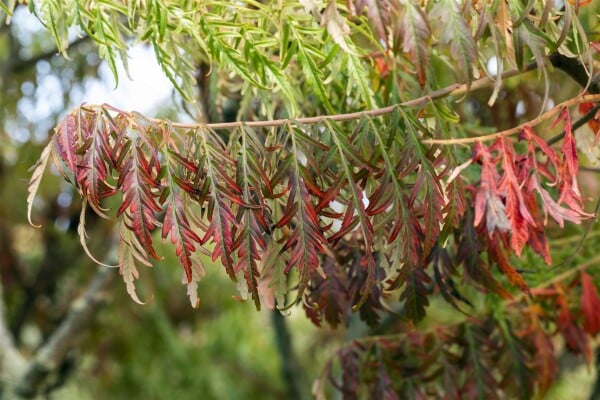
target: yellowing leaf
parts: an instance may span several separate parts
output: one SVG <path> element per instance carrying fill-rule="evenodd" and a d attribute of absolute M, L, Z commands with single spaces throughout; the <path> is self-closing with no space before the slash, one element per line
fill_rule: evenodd
<path fill-rule="evenodd" d="M 350 28 L 344 18 L 340 14 L 337 9 L 336 2 L 335 0 L 330 0 L 323 14 L 321 21 L 321 26 L 325 27 L 335 43 L 348 53 L 355 54 L 355 52 L 350 47 L 346 39 L 350 32 Z"/>
<path fill-rule="evenodd" d="M 35 225 L 32 221 L 31 216 L 33 205 L 34 200 L 40 185 L 43 174 L 46 168 L 51 154 L 52 148 L 54 145 L 54 140 L 51 140 L 46 146 L 43 150 L 38 161 L 32 168 L 32 175 L 30 179 L 28 187 L 27 206 L 27 210 L 28 220 L 31 225 L 35 227 L 40 227 L 40 225 Z"/>

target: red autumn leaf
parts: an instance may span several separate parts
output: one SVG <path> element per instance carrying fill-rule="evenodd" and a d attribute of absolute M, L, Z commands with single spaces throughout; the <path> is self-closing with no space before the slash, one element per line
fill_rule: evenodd
<path fill-rule="evenodd" d="M 502 160 L 503 175 L 498 183 L 498 191 L 504 195 L 505 199 L 505 211 L 511 227 L 510 232 L 510 245 L 518 257 L 522 251 L 529 238 L 529 227 L 537 225 L 527 207 L 522 191 L 521 185 L 517 178 L 517 174 L 515 170 L 515 157 L 514 148 L 509 140 L 505 138 L 500 138 L 492 147 L 497 148 Z"/>
<path fill-rule="evenodd" d="M 589 214 L 583 212 L 578 212 L 574 210 L 560 206 L 551 196 L 546 190 L 542 188 L 536 175 L 532 173 L 527 187 L 531 190 L 535 190 L 541 197 L 543 209 L 547 216 L 549 215 L 558 223 L 561 228 L 564 226 L 564 221 L 570 221 L 577 224 L 581 223 L 581 221 L 588 218 Z"/>
<path fill-rule="evenodd" d="M 76 183 L 75 177 L 79 174 L 77 174 L 80 155 L 76 154 L 80 149 L 83 143 L 82 138 L 82 131 L 87 131 L 91 128 L 88 121 L 83 115 L 84 111 L 80 109 L 78 113 L 71 113 L 67 115 L 55 129 L 54 144 L 55 142 L 55 149 L 62 161 L 66 164 L 67 169 L 66 171 L 58 166 L 60 171 L 65 178 L 71 177 L 70 182 Z"/>
<path fill-rule="evenodd" d="M 358 16 L 366 14 L 366 16 L 370 24 L 377 35 L 377 38 L 388 47 L 389 45 L 389 30 L 396 14 L 399 5 L 396 1 L 390 0 L 354 0 L 349 2 L 349 7 L 352 13 Z"/>
<path fill-rule="evenodd" d="M 76 172 L 76 177 L 82 194 L 88 201 L 90 205 L 98 215 L 105 217 L 104 210 L 100 205 L 100 200 L 115 194 L 117 190 L 107 181 L 109 174 L 109 168 L 117 167 L 113 158 L 113 149 L 107 135 L 100 134 L 101 131 L 107 129 L 106 122 L 97 115 L 87 116 L 79 115 L 79 124 L 84 124 L 80 131 L 86 147 L 79 150 L 82 152 L 79 167 Z"/>
<path fill-rule="evenodd" d="M 301 278 L 300 293 L 304 290 L 311 277 L 317 271 L 322 274 L 319 257 L 327 241 L 323 235 L 316 210 L 313 205 L 309 191 L 304 181 L 291 172 L 288 181 L 289 197 L 282 217 L 275 225 L 279 228 L 288 227 L 290 232 L 280 252 L 290 251 L 290 255 L 285 270 L 286 274 L 294 267 L 298 269 Z"/>
<path fill-rule="evenodd" d="M 193 269 L 194 261 L 191 255 L 196 252 L 196 244 L 201 242 L 200 238 L 193 230 L 190 224 L 181 195 L 178 191 L 171 190 L 167 199 L 167 203 L 162 230 L 162 239 L 170 237 L 171 243 L 176 246 L 175 252 L 184 268 L 187 284 L 191 283 L 193 279 Z"/>
<path fill-rule="evenodd" d="M 423 261 L 427 258 L 439 237 L 443 220 L 443 216 L 442 211 L 445 205 L 441 186 L 439 182 L 439 178 L 432 169 L 420 173 L 413 188 L 413 193 L 411 197 L 415 198 L 422 185 L 425 189 L 425 195 L 423 199 L 421 210 L 419 214 L 423 213 L 422 233 L 423 231 L 422 250 L 421 252 Z"/>
<path fill-rule="evenodd" d="M 558 119 L 554 123 L 555 126 L 560 120 L 564 121 L 564 125 L 563 129 L 565 133 L 561 149 L 563 157 L 559 166 L 559 196 L 558 203 L 564 203 L 575 212 L 587 217 L 593 216 L 584 212 L 583 207 L 583 201 L 577 180 L 578 170 L 579 166 L 575 141 L 572 131 L 571 121 L 569 113 L 567 109 L 563 109 L 560 114 Z"/>
<path fill-rule="evenodd" d="M 523 186 L 526 190 L 525 198 L 532 193 L 537 193 L 540 197 L 541 203 L 546 217 L 551 216 L 562 228 L 566 220 L 577 224 L 591 216 L 582 209 L 582 201 L 577 182 L 578 159 L 574 149 L 575 144 L 571 130 L 569 116 L 563 112 L 559 119 L 565 120 L 564 127 L 567 144 L 563 143 L 562 150 L 564 154 L 560 160 L 554 150 L 548 146 L 546 142 L 536 135 L 530 126 L 525 126 L 521 132 L 520 139 L 528 141 L 527 153 L 520 158 L 520 167 L 519 176 Z M 559 198 L 556 202 L 542 184 L 550 186 L 559 185 Z M 540 149 L 547 158 L 549 165 L 545 165 L 538 162 L 536 153 L 536 149 Z M 538 253 L 543 254 L 540 239 L 534 237 L 534 242 L 538 249 Z M 536 207 L 529 203 L 528 209 L 536 215 Z M 561 197 L 564 201 L 566 208 L 561 206 Z M 529 232 L 536 231 L 533 227 Z M 531 198 L 527 202 L 532 203 Z"/>
<path fill-rule="evenodd" d="M 584 320 L 584 328 L 587 333 L 591 335 L 597 335 L 600 331 L 600 298 L 598 295 L 597 289 L 592 280 L 591 276 L 585 272 L 581 272 L 581 285 L 582 289 L 581 300 L 581 309 Z"/>
<path fill-rule="evenodd" d="M 428 297 L 431 293 L 431 279 L 423 268 L 405 268 L 401 273 L 399 279 L 403 286 L 403 290 L 400 296 L 400 301 L 403 302 L 403 315 L 413 321 L 417 322 L 423 319 L 426 313 L 425 309 L 429 305 L 429 301 Z"/>
<path fill-rule="evenodd" d="M 330 326 L 334 328 L 341 324 L 346 324 L 350 306 L 349 294 L 345 284 L 347 278 L 343 272 L 343 269 L 333 257 L 327 257 L 323 263 L 322 268 L 326 278 L 316 274 L 309 284 L 303 304 L 306 314 L 316 326 L 321 326 L 322 321 L 326 321 Z"/>
<path fill-rule="evenodd" d="M 229 204 L 224 197 L 218 190 L 215 184 L 211 184 L 211 197 L 209 212 L 208 216 L 210 223 L 201 240 L 202 246 L 210 240 L 215 244 L 212 254 L 212 260 L 214 261 L 220 258 L 228 273 L 232 280 L 236 280 L 233 268 L 233 262 L 232 258 L 233 250 L 233 241 L 232 228 L 236 223 L 235 216 Z"/>
<path fill-rule="evenodd" d="M 500 178 L 496 168 L 496 161 L 489 149 L 480 142 L 474 144 L 473 153 L 473 160 L 481 162 L 481 180 L 476 193 L 475 200 L 475 208 L 474 225 L 479 227 L 482 222 L 484 215 L 486 218 L 485 227 L 490 237 L 496 231 L 503 233 L 510 229 L 510 222 L 506 214 L 504 203 L 498 192 L 498 183 Z"/>
<path fill-rule="evenodd" d="M 381 77 L 381 78 L 385 79 L 389 76 L 390 68 L 386 60 L 386 57 L 382 56 L 378 56 L 374 58 L 375 66 L 375 68 L 377 72 Z"/>
<path fill-rule="evenodd" d="M 151 235 L 153 230 L 160 225 L 156 214 L 161 211 L 161 207 L 157 204 L 157 197 L 156 192 L 160 187 L 156 178 L 159 168 L 158 160 L 155 155 L 147 156 L 142 149 L 142 145 L 138 142 L 123 158 L 123 163 L 117 167 L 123 171 L 119 177 L 117 185 L 123 193 L 122 203 L 117 212 L 117 216 L 124 215 L 127 227 L 135 233 L 135 237 L 142 249 L 155 259 L 161 259 L 155 251 Z"/>
<path fill-rule="evenodd" d="M 527 244 L 537 253 L 542 257 L 548 265 L 551 265 L 551 259 L 548 242 L 547 242 L 541 216 L 541 212 L 538 205 L 536 196 L 533 190 L 528 189 L 523 191 L 523 199 L 528 208 L 531 212 L 533 218 L 537 223 L 534 225 L 529 225 L 528 239 Z"/>
<path fill-rule="evenodd" d="M 448 184 L 445 189 L 445 195 L 448 200 L 444 207 L 442 209 L 442 215 L 444 215 L 444 221 L 442 225 L 443 227 L 440 234 L 441 240 L 442 241 L 450 234 L 452 230 L 460 226 L 460 222 L 466 210 L 465 187 L 462 178 L 457 177 Z"/>
<path fill-rule="evenodd" d="M 501 246 L 501 239 L 500 235 L 497 231 L 493 236 L 494 237 L 488 239 L 488 252 L 491 259 L 495 262 L 502 273 L 508 278 L 509 282 L 518 287 L 523 293 L 530 294 L 529 286 L 527 284 L 520 273 L 513 267 L 509 264 L 508 258 Z"/>
<path fill-rule="evenodd" d="M 401 43 L 403 51 L 409 55 L 412 62 L 415 67 L 418 79 L 420 84 L 424 85 L 426 81 L 426 69 L 429 61 L 430 53 L 430 49 L 429 42 L 431 38 L 431 29 L 425 11 L 415 3 L 410 1 L 406 3 L 406 7 L 401 10 L 398 17 L 399 23 L 395 25 L 393 34 L 394 38 L 394 43 Z"/>

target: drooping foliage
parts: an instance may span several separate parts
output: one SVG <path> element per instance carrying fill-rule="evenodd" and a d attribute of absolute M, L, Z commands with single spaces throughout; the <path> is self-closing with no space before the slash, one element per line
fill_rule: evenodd
<path fill-rule="evenodd" d="M 571 123 L 566 108 L 559 112 L 565 133 L 560 155 L 543 141 L 528 124 L 522 128 L 519 138 L 524 151 L 518 154 L 509 136 L 497 137 L 490 146 L 476 140 L 469 162 L 480 165 L 479 180 L 470 184 L 455 174 L 444 148 L 424 145 L 421 141 L 434 133 L 411 114 L 416 111 L 399 105 L 388 115 L 374 118 L 366 114 L 356 121 L 340 122 L 324 117 L 314 124 L 302 124 L 300 120 L 259 129 L 240 123 L 235 126 L 227 144 L 217 130 L 205 124 L 187 126 L 148 118 L 103 106 L 83 106 L 67 116 L 59 126 L 43 157 L 51 157 L 64 178 L 73 183 L 91 208 L 103 217 L 107 214 L 100 201 L 117 195 L 121 200 L 114 216 L 120 220 L 121 248 L 118 261 L 129 291 L 137 300 L 132 283 L 137 276 L 137 265 L 151 265 L 151 259 L 161 259 L 155 250 L 153 232 L 160 229 L 162 238 L 171 241 L 182 264 L 187 285 L 195 285 L 203 269 L 198 254 L 204 253 L 221 262 L 232 279 L 238 281 L 244 298 L 249 293 L 259 307 L 258 283 L 265 260 L 277 258 L 286 265 L 281 272 L 297 279 L 299 296 L 311 282 L 317 290 L 319 279 L 328 278 L 321 265 L 326 257 L 333 257 L 338 265 L 351 264 L 341 285 L 356 288 L 347 305 L 358 306 L 369 299 L 376 308 L 383 290 L 400 289 L 406 316 L 415 321 L 422 319 L 433 282 L 428 267 L 432 258 L 440 257 L 442 229 L 460 228 L 449 238 L 459 244 L 455 262 L 471 263 L 483 253 L 521 291 L 529 293 L 528 284 L 509 261 L 508 252 L 520 255 L 526 245 L 551 264 L 544 228 L 550 218 L 562 226 L 565 221 L 576 223 L 593 216 L 585 212 L 577 178 L 577 159 L 570 157 L 572 141 Z M 329 301 L 342 302 L 338 299 L 321 299 L 314 289 L 305 295 L 313 313 L 326 313 Z M 486 279 L 473 277 L 487 290 L 508 294 L 488 271 Z M 469 272 L 486 275 L 485 260 Z M 439 282 L 447 282 L 446 269 L 435 270 Z M 35 171 L 31 189 L 35 190 L 41 171 Z M 459 250 L 480 253 L 465 255 Z M 38 167 L 46 168 L 44 158 Z M 472 212 L 465 204 L 474 204 Z"/>
<path fill-rule="evenodd" d="M 413 329 L 391 336 L 376 336 L 348 343 L 336 352 L 315 384 L 316 398 L 325 398 L 325 385 L 328 380 L 349 398 L 483 398 L 498 399 L 506 397 L 529 399 L 546 392 L 556 378 L 559 367 L 554 355 L 555 337 L 561 336 L 569 350 L 583 355 L 589 362 L 592 357 L 590 338 L 598 333 L 597 312 L 591 312 L 591 304 L 600 305 L 600 299 L 589 275 L 582 271 L 572 275 L 564 282 L 554 282 L 534 290 L 534 302 L 524 296 L 505 302 L 503 308 L 490 314 L 468 319 L 458 324 L 424 332 Z M 567 297 L 570 292 L 579 293 L 581 297 L 572 305 Z M 335 373 L 337 364 L 342 366 L 341 374 Z M 403 379 L 391 379 L 400 375 Z"/>
<path fill-rule="evenodd" d="M 568 349 L 591 359 L 590 337 L 598 334 L 600 314 L 596 275 L 586 263 L 541 282 L 525 273 L 521 260 L 534 257 L 555 268 L 547 233 L 552 227 L 567 228 L 593 219 L 578 181 L 579 163 L 575 131 L 588 121 L 576 121 L 571 107 L 579 105 L 592 125 L 596 122 L 600 85 L 593 79 L 595 42 L 591 47 L 580 12 L 583 2 L 567 2 L 560 9 L 550 0 L 428 1 L 337 1 L 151 2 L 121 4 L 49 1 L 29 5 L 52 31 L 62 51 L 69 26 L 76 24 L 97 42 L 115 74 L 116 54 L 126 52 L 128 38 L 151 43 L 164 70 L 185 99 L 195 98 L 196 66 L 210 66 L 208 90 L 218 99 L 231 90 L 239 97 L 238 122 L 218 122 L 218 106 L 204 102 L 198 115 L 205 122 L 187 124 L 147 117 L 105 105 L 81 105 L 60 122 L 31 177 L 29 203 L 30 213 L 36 191 L 49 160 L 97 215 L 118 220 L 119 268 L 131 296 L 140 303 L 134 287 L 141 268 L 160 258 L 155 244 L 160 238 L 173 244 L 193 306 L 199 304 L 197 290 L 207 256 L 222 265 L 244 299 L 251 298 L 258 308 L 267 297 L 283 309 L 300 302 L 314 324 L 347 325 L 353 313 L 375 330 L 391 313 L 403 322 L 389 334 L 358 339 L 338 351 L 315 386 L 315 395 L 326 397 L 328 383 L 349 398 L 476 398 L 529 397 L 545 393 L 557 375 L 553 336 L 562 336 Z M 491 87 L 488 105 L 503 101 L 506 79 L 536 69 L 546 88 L 540 108 L 509 129 L 488 134 L 467 124 L 456 102 L 478 88 Z M 439 297 L 470 317 L 448 326 L 418 331 L 432 301 Z M 561 68 L 589 91 L 550 102 L 549 73 Z M 493 300 L 483 311 L 473 306 L 474 289 Z M 79 229 L 85 247 L 84 218 Z"/>

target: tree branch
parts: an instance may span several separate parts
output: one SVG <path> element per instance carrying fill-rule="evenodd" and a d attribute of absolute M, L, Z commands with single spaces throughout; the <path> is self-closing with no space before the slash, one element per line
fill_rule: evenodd
<path fill-rule="evenodd" d="M 35 55 L 27 59 L 20 60 L 9 66 L 9 70 L 14 73 L 19 73 L 24 71 L 36 65 L 39 61 L 43 60 L 47 60 L 59 54 L 58 49 L 54 48 L 54 49 Z M 84 36 L 75 40 L 68 45 L 68 48 L 74 48 L 89 40 L 89 36 Z"/>
<path fill-rule="evenodd" d="M 491 134 L 474 137 L 451 139 L 426 139 L 421 142 L 425 144 L 439 144 L 446 145 L 465 144 L 479 142 L 490 141 L 502 137 L 508 136 L 519 133 L 526 126 L 534 126 L 550 118 L 556 114 L 561 110 L 584 102 L 596 102 L 600 101 L 600 94 L 594 94 L 592 95 L 584 95 L 564 101 L 545 113 L 534 119 L 510 129 Z"/>
<path fill-rule="evenodd" d="M 359 119 L 365 116 L 376 117 L 394 112 L 399 107 L 414 107 L 424 105 L 432 101 L 447 97 L 461 96 L 471 91 L 486 87 L 496 82 L 493 77 L 485 77 L 471 82 L 460 84 L 456 83 L 415 99 L 377 109 L 341 114 L 306 117 L 295 119 L 291 118 L 259 121 L 242 121 L 218 123 L 188 123 L 170 122 L 171 127 L 186 129 L 196 129 L 200 128 L 213 129 L 231 129 L 245 127 L 274 127 L 286 125 L 291 123 L 297 125 L 308 125 L 320 123 L 325 120 L 340 122 Z M 592 95 L 600 92 L 600 79 L 590 79 L 585 68 L 578 61 L 559 54 L 554 54 L 549 57 L 551 64 L 562 70 L 579 83 L 586 77 L 584 85 L 590 84 L 588 88 L 590 95 L 582 96 L 567 100 L 535 119 L 511 129 L 489 135 L 471 138 L 453 139 L 427 139 L 422 142 L 426 144 L 461 144 L 492 140 L 499 137 L 508 136 L 520 132 L 525 125 L 535 125 L 554 115 L 562 107 L 569 107 L 584 102 L 595 102 L 600 100 L 600 96 Z M 521 70 L 513 70 L 507 71 L 501 75 L 502 79 L 513 77 L 537 68 L 537 63 L 533 62 L 527 65 Z M 155 123 L 162 123 L 161 119 L 145 118 Z M 125 113 L 125 111 L 112 108 L 116 111 Z M 588 120 L 580 122 L 581 126 Z"/>
<path fill-rule="evenodd" d="M 278 310 L 271 311 L 273 328 L 275 332 L 276 342 L 281 361 L 281 373 L 287 390 L 287 394 L 286 398 L 293 400 L 300 400 L 307 397 L 302 389 L 306 386 L 302 382 L 301 375 L 301 371 L 298 365 L 292 346 L 291 337 L 286 325 L 285 319 Z"/>
<path fill-rule="evenodd" d="M 597 104 L 587 113 L 575 122 L 572 127 L 572 132 L 578 129 L 586 123 L 595 118 L 596 115 L 600 109 L 600 104 Z M 547 144 L 550 146 L 558 142 L 564 137 L 565 133 L 563 130 L 562 132 L 547 140 Z"/>
<path fill-rule="evenodd" d="M 588 92 L 592 94 L 600 93 L 600 79 L 595 79 L 590 76 L 591 71 L 588 70 L 579 60 L 579 58 L 568 57 L 558 53 L 555 53 L 549 56 L 549 60 L 553 66 L 563 71 L 579 84 L 582 88 L 587 89 Z"/>
<path fill-rule="evenodd" d="M 58 368 L 81 334 L 90 322 L 103 299 L 102 292 L 112 278 L 112 269 L 100 267 L 93 280 L 84 294 L 72 302 L 70 310 L 66 317 L 44 345 L 38 350 L 15 386 L 15 394 L 20 397 L 29 398 L 38 394 L 43 388 L 50 373 Z"/>
<path fill-rule="evenodd" d="M 297 125 L 310 125 L 319 123 L 325 120 L 329 120 L 339 122 L 359 119 L 365 116 L 374 117 L 392 113 L 399 107 L 414 107 L 424 105 L 432 101 L 447 97 L 463 96 L 470 91 L 486 87 L 494 83 L 495 79 L 491 77 L 484 77 L 468 83 L 460 84 L 456 83 L 430 93 L 415 99 L 392 105 L 381 108 L 342 114 L 329 115 L 306 117 L 294 119 L 292 118 L 258 121 L 242 121 L 219 123 L 185 123 L 171 122 L 171 127 L 186 129 L 196 129 L 200 128 L 213 129 L 231 129 L 245 127 L 276 127 L 286 125 L 290 123 Z M 501 75 L 503 79 L 513 77 L 532 70 L 536 68 L 536 63 L 530 63 L 522 70 L 511 70 L 506 72 Z M 150 118 L 145 118 L 156 123 L 162 122 L 162 120 Z M 124 113 L 124 111 L 113 108 L 116 111 Z"/>

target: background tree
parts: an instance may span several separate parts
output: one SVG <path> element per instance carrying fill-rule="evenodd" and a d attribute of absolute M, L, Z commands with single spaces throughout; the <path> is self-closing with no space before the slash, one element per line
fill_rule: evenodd
<path fill-rule="evenodd" d="M 594 249 L 594 213 L 578 183 L 580 152 L 595 161 L 599 83 L 594 77 L 598 27 L 597 4 L 499 1 L 457 3 L 452 1 L 320 2 L 150 2 L 141 4 L 42 2 L 28 6 L 51 31 L 59 51 L 66 51 L 72 25 L 95 43 L 116 77 L 118 56 L 124 62 L 129 43 L 149 42 L 168 78 L 186 101 L 196 123 L 154 118 L 108 105 L 75 107 L 59 124 L 31 176 L 28 199 L 30 215 L 43 173 L 50 162 L 84 199 L 77 229 L 85 252 L 96 260 L 86 241 L 85 209 L 113 221 L 118 247 L 116 261 L 131 298 L 142 303 L 134 285 L 140 268 L 162 258 L 158 237 L 173 245 L 192 305 L 198 306 L 197 284 L 208 268 L 207 257 L 222 264 L 230 278 L 237 282 L 240 298 L 286 310 L 300 303 L 315 325 L 353 325 L 354 314 L 363 321 L 348 332 L 354 340 L 343 345 L 327 363 L 312 392 L 319 398 L 338 390 L 346 397 L 542 397 L 557 378 L 556 337 L 562 337 L 567 349 L 592 360 L 591 338 L 600 330 Z M 40 375 L 34 361 L 22 381 L 28 387 L 51 368 L 44 364 Z M 568 89 L 553 83 L 565 72 L 581 87 Z M 446 314 L 443 322 L 428 312 L 431 301 Z M 560 240 L 577 244 L 574 249 L 557 246 Z M 299 386 L 288 372 L 288 387 Z M 536 72 L 540 80 L 532 83 L 529 74 Z M 576 118 L 573 107 L 585 115 Z"/>

